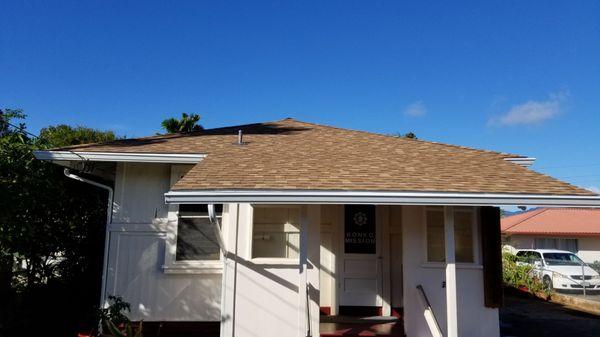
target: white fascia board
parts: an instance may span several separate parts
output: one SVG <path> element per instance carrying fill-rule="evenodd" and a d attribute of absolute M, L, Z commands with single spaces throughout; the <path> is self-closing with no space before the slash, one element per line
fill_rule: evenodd
<path fill-rule="evenodd" d="M 529 167 L 533 165 L 536 159 L 537 158 L 531 157 L 516 157 L 512 158 L 504 158 L 505 161 L 509 161 L 509 162 L 517 164 L 525 167 Z"/>
<path fill-rule="evenodd" d="M 165 195 L 166 204 L 214 203 L 246 203 L 269 204 L 385 204 L 408 205 L 428 205 L 481 206 L 490 205 L 501 206 L 506 205 L 543 206 L 600 207 L 600 196 L 510 194 L 462 193 L 427 192 L 388 192 L 366 191 L 331 191 L 257 190 L 215 190 L 189 191 L 168 191 Z"/>
<path fill-rule="evenodd" d="M 111 162 L 135 162 L 158 163 L 170 163 L 193 164 L 197 163 L 207 156 L 204 154 L 172 153 L 153 153 L 101 152 L 60 151 L 34 151 L 35 157 L 40 160 L 48 160 L 52 161 L 56 160 L 67 161 L 79 161 L 83 160 Z"/>

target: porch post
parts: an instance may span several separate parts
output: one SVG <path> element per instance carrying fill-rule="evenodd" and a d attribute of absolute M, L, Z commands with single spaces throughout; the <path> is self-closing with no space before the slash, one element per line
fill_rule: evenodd
<path fill-rule="evenodd" d="M 320 221 L 321 205 L 306 205 L 302 207 L 300 235 L 300 274 L 298 287 L 299 299 L 299 324 L 300 328 L 299 337 L 308 337 L 319 336 L 319 314 L 320 286 L 319 282 L 320 264 Z"/>
<path fill-rule="evenodd" d="M 457 292 L 456 274 L 455 253 L 454 220 L 454 211 L 453 207 L 449 206 L 444 208 L 445 227 L 445 245 L 446 267 L 446 283 L 447 325 L 447 337 L 458 337 Z"/>

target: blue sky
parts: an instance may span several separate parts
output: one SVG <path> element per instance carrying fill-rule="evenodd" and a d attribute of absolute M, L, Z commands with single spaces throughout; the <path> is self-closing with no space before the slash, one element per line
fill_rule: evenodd
<path fill-rule="evenodd" d="M 546 1 L 448 2 L 444 3 L 357 1 L 247 1 L 233 2 L 201 1 L 141 2 L 117 1 L 3 1 L 0 5 L 0 107 L 25 109 L 31 130 L 36 131 L 45 125 L 64 123 L 112 130 L 131 137 L 156 133 L 162 119 L 185 112 L 201 113 L 203 126 L 209 127 L 293 117 L 303 120 L 384 133 L 412 131 L 424 139 L 528 155 L 539 158 L 534 168 L 584 187 L 600 187 L 600 1 Z"/>

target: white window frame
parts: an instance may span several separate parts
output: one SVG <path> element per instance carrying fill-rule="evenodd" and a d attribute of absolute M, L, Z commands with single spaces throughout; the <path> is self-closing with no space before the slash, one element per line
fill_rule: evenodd
<path fill-rule="evenodd" d="M 164 262 L 162 267 L 164 274 L 222 274 L 224 257 L 220 249 L 220 258 L 217 260 L 194 260 L 176 261 L 179 211 L 179 205 L 170 203 L 169 207 L 166 231 L 165 253 Z M 171 165 L 171 185 L 173 185 L 194 165 Z M 219 218 L 222 228 L 228 219 L 228 205 L 223 203 L 223 213 Z"/>
<path fill-rule="evenodd" d="M 251 204 L 249 217 L 248 250 L 247 255 L 252 263 L 264 265 L 267 264 L 292 265 L 300 265 L 300 255 L 296 258 L 268 257 L 253 257 L 254 239 L 253 240 L 254 226 L 254 210 L 256 207 L 265 208 L 290 208 L 299 210 L 300 217 L 299 220 L 299 231 L 303 230 L 304 222 L 304 215 L 302 211 L 302 206 L 298 205 L 289 205 L 285 204 L 275 205 L 255 204 Z"/>
<path fill-rule="evenodd" d="M 427 222 L 427 210 L 441 210 L 444 214 L 449 211 L 452 211 L 452 218 L 455 212 L 467 212 L 472 213 L 472 229 L 473 251 L 473 262 L 455 262 L 458 269 L 482 269 L 481 261 L 481 257 L 479 237 L 480 224 L 479 219 L 479 215 L 480 207 L 466 207 L 428 206 L 424 206 L 422 214 L 423 219 L 422 234 L 422 267 L 429 268 L 444 268 L 447 264 L 444 262 L 430 262 L 428 259 L 428 248 L 427 231 L 428 227 Z"/>

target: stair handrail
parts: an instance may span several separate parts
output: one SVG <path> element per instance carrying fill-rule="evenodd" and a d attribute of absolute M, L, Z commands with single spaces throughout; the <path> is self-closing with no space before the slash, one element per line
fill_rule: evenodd
<path fill-rule="evenodd" d="M 435 315 L 433 308 L 432 308 L 428 298 L 422 285 L 418 284 L 417 287 L 416 287 L 422 299 L 426 306 L 426 310 L 430 312 L 434 322 L 436 331 L 432 331 L 433 336 L 443 336 L 441 330 L 439 323 Z"/>
<path fill-rule="evenodd" d="M 312 337 L 311 326 L 310 306 L 310 284 L 306 283 L 306 321 L 307 319 L 306 325 L 307 323 L 306 332 L 306 337 Z"/>

